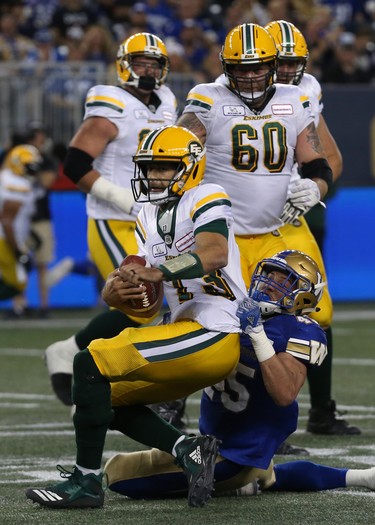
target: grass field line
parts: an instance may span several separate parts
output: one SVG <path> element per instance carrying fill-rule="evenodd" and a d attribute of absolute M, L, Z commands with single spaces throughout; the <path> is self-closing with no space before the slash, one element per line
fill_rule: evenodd
<path fill-rule="evenodd" d="M 0 479 L 0 485 L 15 484 L 25 484 L 37 482 L 48 482 L 59 479 L 59 474 L 56 468 L 56 461 L 65 465 L 73 465 L 75 460 L 72 456 L 66 456 L 59 458 L 53 458 L 48 456 L 28 458 L 22 462 L 18 458 L 6 457 L 2 458 L 0 469 L 2 475 Z M 335 460 L 341 461 L 343 465 L 347 465 L 367 468 L 375 464 L 374 447 L 356 446 L 358 447 L 333 447 L 328 449 L 324 448 L 309 448 L 311 459 L 321 463 L 325 463 L 324 459 L 315 460 L 315 458 L 335 457 Z M 104 462 L 119 451 L 106 450 L 103 456 Z M 372 451 L 372 454 L 366 455 L 361 454 L 362 450 L 366 452 Z M 362 495 L 369 494 L 365 490 Z M 357 491 L 362 494 L 362 491 Z"/>
<path fill-rule="evenodd" d="M 0 399 L 18 400 L 35 401 L 52 401 L 57 398 L 53 395 L 24 393 L 4 392 L 0 392 Z M 358 411 L 375 412 L 375 406 L 361 405 L 344 405 L 340 404 L 339 409 L 351 411 Z M 300 408 L 308 408 L 310 407 L 309 403 L 305 403 L 302 401 L 300 401 L 304 399 L 308 401 L 309 397 L 307 394 L 300 394 L 298 398 Z M 191 405 L 196 406 L 200 404 L 200 396 L 196 397 L 189 397 L 187 401 L 187 406 Z M 24 428 L 24 425 L 21 426 Z M 2 428 L 1 424 L 0 428 Z"/>

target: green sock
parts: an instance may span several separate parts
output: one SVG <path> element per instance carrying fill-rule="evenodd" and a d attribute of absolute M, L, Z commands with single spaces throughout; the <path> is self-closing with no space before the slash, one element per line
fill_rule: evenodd
<path fill-rule="evenodd" d="M 307 374 L 309 386 L 311 408 L 324 408 L 330 402 L 331 398 L 332 368 L 333 342 L 332 339 L 332 330 L 330 326 L 325 332 L 327 340 L 327 355 L 320 366 L 313 366 L 308 368 Z"/>
<path fill-rule="evenodd" d="M 93 358 L 87 349 L 76 354 L 74 362 L 73 402 L 76 404 L 76 409 L 73 419 L 75 428 L 77 451 L 77 464 L 85 468 L 96 470 L 100 468 L 107 430 L 110 422 L 113 416 L 111 405 L 111 393 L 110 384 L 100 373 Z"/>
<path fill-rule="evenodd" d="M 91 341 L 101 338 L 111 338 L 117 336 L 120 332 L 126 328 L 139 326 L 139 324 L 129 318 L 123 313 L 118 310 L 107 310 L 94 318 L 81 330 L 75 335 L 77 345 L 80 350 L 87 348 Z"/>
<path fill-rule="evenodd" d="M 114 418 L 110 424 L 110 428 L 121 432 L 134 440 L 150 447 L 157 448 L 166 452 L 172 453 L 173 447 L 178 438 L 185 434 L 178 430 L 164 420 L 149 407 L 141 405 L 130 406 L 114 407 Z"/>

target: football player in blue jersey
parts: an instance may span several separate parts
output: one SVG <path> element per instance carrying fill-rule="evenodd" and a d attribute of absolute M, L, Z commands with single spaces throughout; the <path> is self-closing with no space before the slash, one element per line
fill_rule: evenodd
<path fill-rule="evenodd" d="M 315 491 L 351 486 L 362 486 L 375 490 L 375 468 L 361 470 L 328 467 L 307 461 L 296 461 L 274 466 L 273 457 L 281 443 L 296 430 L 298 415 L 297 395 L 305 381 L 308 367 L 320 365 L 327 353 L 325 334 L 321 327 L 306 314 L 316 309 L 325 284 L 315 262 L 304 253 L 295 250 L 282 252 L 259 262 L 252 279 L 249 295 L 241 304 L 237 312 L 242 328 L 240 361 L 236 368 L 224 381 L 205 389 L 202 396 L 199 426 L 202 433 L 211 433 L 221 440 L 220 453 L 215 470 L 215 494 L 251 495 L 257 492 L 259 485 L 262 490 L 299 491 Z M 173 457 L 156 449 L 146 451 L 117 454 L 108 461 L 105 467 L 111 490 L 135 498 L 170 497 L 186 493 L 187 487 L 186 480 L 173 463 Z"/>

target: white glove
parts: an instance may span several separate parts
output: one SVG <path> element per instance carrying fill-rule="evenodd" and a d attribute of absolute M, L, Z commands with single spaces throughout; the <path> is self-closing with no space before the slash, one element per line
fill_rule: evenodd
<path fill-rule="evenodd" d="M 307 212 L 307 208 L 294 206 L 292 202 L 288 199 L 284 206 L 282 213 L 280 217 L 280 218 L 284 224 L 293 224 L 296 219 L 303 215 Z"/>
<path fill-rule="evenodd" d="M 289 186 L 287 198 L 295 207 L 300 208 L 305 210 L 305 212 L 310 209 L 320 201 L 320 193 L 318 185 L 310 179 L 300 179 Z"/>
<path fill-rule="evenodd" d="M 90 193 L 94 196 L 112 203 L 119 207 L 124 212 L 129 214 L 131 212 L 134 202 L 132 191 L 129 189 L 118 186 L 115 184 L 100 176 L 94 183 L 91 188 Z"/>

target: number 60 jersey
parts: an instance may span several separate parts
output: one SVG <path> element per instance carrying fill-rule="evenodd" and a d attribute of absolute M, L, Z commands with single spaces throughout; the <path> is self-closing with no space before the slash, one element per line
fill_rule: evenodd
<path fill-rule="evenodd" d="M 146 203 L 140 211 L 136 226 L 136 235 L 140 254 L 155 268 L 166 261 L 195 250 L 195 234 L 200 231 L 218 232 L 224 235 L 228 232 L 228 265 L 200 278 L 177 280 L 163 283 L 165 296 L 171 313 L 171 322 L 181 319 L 190 319 L 196 321 L 209 330 L 227 333 L 240 333 L 239 320 L 236 315 L 237 299 L 241 300 L 246 294 L 246 288 L 241 274 L 238 248 L 234 238 L 231 205 L 227 193 L 217 184 L 202 184 L 184 193 L 180 199 L 164 210 L 150 203 Z"/>
<path fill-rule="evenodd" d="M 287 192 L 294 162 L 295 149 L 298 135 L 313 121 L 309 100 L 297 86 L 275 84 L 274 93 L 262 111 L 257 114 L 251 111 L 243 101 L 229 89 L 220 76 L 217 82 L 195 86 L 188 94 L 184 113 L 194 112 L 206 129 L 207 164 L 205 182 L 213 182 L 221 185 L 228 193 L 232 201 L 236 235 L 254 235 L 270 232 L 282 226 L 280 218 L 287 196 Z"/>

